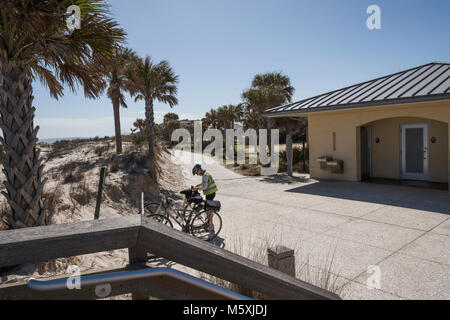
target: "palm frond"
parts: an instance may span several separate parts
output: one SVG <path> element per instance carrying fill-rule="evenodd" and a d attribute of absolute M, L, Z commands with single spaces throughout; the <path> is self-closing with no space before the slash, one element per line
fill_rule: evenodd
<path fill-rule="evenodd" d="M 101 93 L 105 86 L 96 69 L 106 66 L 113 55 L 114 51 L 124 41 L 125 33 L 110 16 L 109 7 L 105 0 L 48 0 L 44 1 L 34 0 L 1 0 L 0 5 L 0 59 L 16 61 L 29 71 L 30 77 L 34 75 L 49 88 L 51 95 L 56 98 L 62 95 L 61 85 L 67 85 L 72 90 L 76 90 L 79 85 L 83 86 L 85 95 L 90 98 L 95 98 Z M 72 5 L 76 5 L 80 8 L 82 28 L 70 32 L 65 19 L 68 18 L 67 8 Z M 97 66 L 94 69 L 87 66 Z"/>

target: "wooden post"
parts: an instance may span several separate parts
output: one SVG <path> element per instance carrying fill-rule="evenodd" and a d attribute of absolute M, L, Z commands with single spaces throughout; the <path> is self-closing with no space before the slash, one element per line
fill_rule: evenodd
<path fill-rule="evenodd" d="M 105 180 L 106 172 L 106 168 L 104 167 L 102 167 L 100 171 L 100 179 L 98 187 L 98 191 L 97 195 L 95 212 L 94 219 L 97 220 L 99 219 L 100 208 L 102 197 L 103 185 Z"/>
<path fill-rule="evenodd" d="M 274 248 L 268 248 L 268 265 L 272 268 L 278 270 L 291 276 L 295 278 L 295 261 L 294 250 L 283 246 L 277 246 Z"/>
<path fill-rule="evenodd" d="M 138 244 L 136 247 L 133 247 L 128 249 L 129 255 L 129 264 L 132 265 L 137 265 L 142 264 L 143 268 L 146 264 L 147 260 L 147 252 L 144 247 Z M 132 293 L 132 300 L 148 300 L 149 298 L 148 294 L 145 293 L 145 288 L 140 288 L 142 287 L 138 284 L 135 291 L 133 292 Z"/>
<path fill-rule="evenodd" d="M 147 252 L 143 246 L 139 245 L 139 241 L 136 247 L 130 248 L 128 249 L 129 255 L 129 265 L 137 265 L 141 264 L 145 266 L 147 262 Z M 138 283 L 136 289 L 132 293 L 132 300 L 148 300 L 149 298 L 148 294 L 146 294 L 145 288 L 142 288 L 143 283 Z M 144 208 L 144 191 L 141 194 L 141 208 L 140 212 L 141 218 L 141 224 L 143 223 L 145 215 Z M 139 239 L 139 234 L 137 238 Z"/>

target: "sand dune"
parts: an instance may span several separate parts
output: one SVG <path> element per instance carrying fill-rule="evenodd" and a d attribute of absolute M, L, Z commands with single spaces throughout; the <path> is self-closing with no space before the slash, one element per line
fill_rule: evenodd
<path fill-rule="evenodd" d="M 124 142 L 124 155 L 115 156 L 115 145 L 113 140 L 100 139 L 96 141 L 68 141 L 55 144 L 41 144 L 42 151 L 41 155 L 45 160 L 45 176 L 49 179 L 45 186 L 46 197 L 50 199 L 50 209 L 54 211 L 53 224 L 59 224 L 90 220 L 94 219 L 95 205 L 101 167 L 106 167 L 108 172 L 105 183 L 100 214 L 100 219 L 139 214 L 140 202 L 140 189 L 154 190 L 150 184 L 145 186 L 145 155 L 137 150 L 131 143 Z M 52 260 L 46 263 L 24 265 L 11 271 L 0 278 L 0 283 L 31 277 L 39 278 L 52 276 L 67 273 L 68 266 L 77 265 L 82 271 L 90 271 L 125 266 L 128 262 L 128 250 L 116 250 L 65 259 Z M 180 167 L 173 163 L 169 151 L 163 151 L 159 163 L 161 170 L 159 180 L 161 188 L 172 192 L 177 192 L 187 187 Z M 3 210 L 7 209 L 6 200 L 2 195 L 0 204 Z M 155 192 L 146 192 L 146 199 L 155 199 Z M 2 173 L 0 179 L 6 179 Z"/>

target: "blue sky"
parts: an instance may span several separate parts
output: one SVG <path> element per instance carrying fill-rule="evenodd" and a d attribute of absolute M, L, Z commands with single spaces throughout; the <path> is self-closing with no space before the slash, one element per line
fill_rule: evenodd
<path fill-rule="evenodd" d="M 171 110 L 183 118 L 198 119 L 213 107 L 240 102 L 242 91 L 249 87 L 254 75 L 263 72 L 281 71 L 290 77 L 292 84 L 296 89 L 294 100 L 298 100 L 345 86 L 433 61 L 450 61 L 450 0 L 412 0 L 221 0 L 109 0 L 114 17 L 128 33 L 128 46 L 134 49 L 140 56 L 150 55 L 155 61 L 168 60 L 180 78 L 178 98 L 180 103 Z M 58 101 L 51 98 L 45 88 L 36 81 L 34 87 L 36 122 L 41 127 L 39 138 L 104 136 L 114 134 L 112 105 L 105 95 L 96 100 L 86 100 L 81 90 L 77 95 L 65 90 L 65 96 Z M 144 106 L 142 102 L 135 103 L 129 98 L 129 109 L 121 109 L 122 132 L 129 133 L 135 118 L 144 117 Z M 381 8 L 381 30 L 370 30 L 366 27 L 367 7 L 374 4 Z M 161 122 L 164 114 L 171 111 L 167 105 L 155 103 L 156 122 Z"/>

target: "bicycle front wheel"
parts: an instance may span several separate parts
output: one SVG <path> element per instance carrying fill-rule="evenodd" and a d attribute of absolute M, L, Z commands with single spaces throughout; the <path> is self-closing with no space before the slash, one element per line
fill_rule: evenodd
<path fill-rule="evenodd" d="M 206 241 L 210 241 L 216 238 L 220 232 L 222 227 L 222 219 L 220 215 L 216 212 L 202 211 L 195 216 L 191 224 L 190 230 L 192 235 L 198 238 Z"/>

